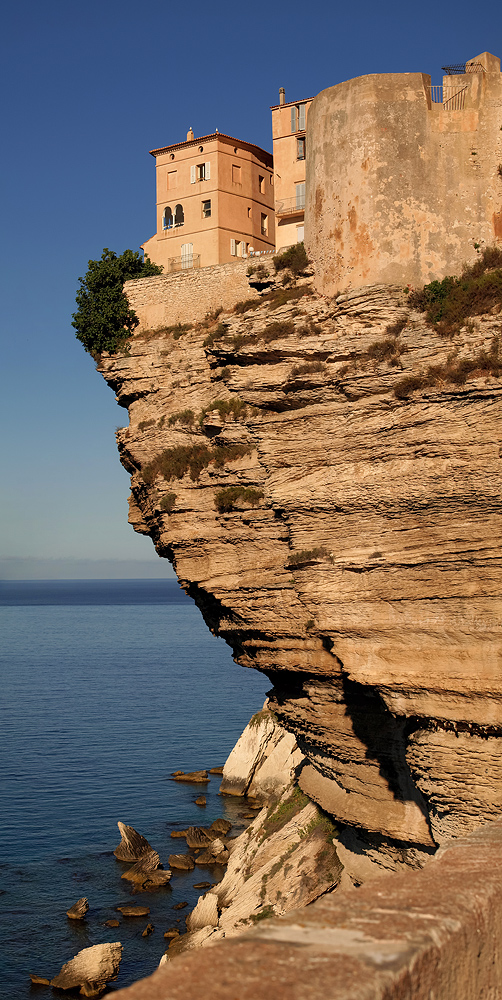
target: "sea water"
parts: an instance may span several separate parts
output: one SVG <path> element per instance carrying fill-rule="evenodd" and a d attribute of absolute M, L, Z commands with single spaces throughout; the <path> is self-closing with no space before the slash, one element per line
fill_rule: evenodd
<path fill-rule="evenodd" d="M 173 874 L 170 884 L 152 893 L 139 892 L 121 877 L 125 868 L 112 854 L 120 839 L 117 820 L 133 826 L 147 838 L 168 868 L 168 854 L 186 850 L 184 840 L 171 839 L 170 831 L 192 825 L 207 825 L 218 816 L 230 818 L 236 832 L 243 828 L 241 801 L 218 795 L 220 777 L 212 776 L 209 785 L 187 785 L 172 781 L 171 772 L 221 766 L 252 714 L 260 708 L 270 683 L 261 674 L 235 666 L 225 643 L 211 635 L 193 603 L 172 580 L 132 581 L 5 581 L 0 583 L 1 672 L 0 783 L 0 944 L 2 951 L 0 997 L 12 1000 L 44 995 L 44 988 L 30 987 L 29 972 L 52 978 L 80 949 L 103 941 L 120 941 L 124 948 L 119 977 L 111 992 L 155 971 L 166 944 L 162 934 L 170 927 L 184 928 L 184 917 L 200 895 L 193 884 L 218 878 L 215 868 Z M 85 921 L 69 921 L 65 912 L 80 896 L 88 897 L 90 908 Z M 129 903 L 149 906 L 149 917 L 124 920 L 115 907 Z M 120 927 L 111 930 L 103 925 L 109 918 L 120 918 Z M 194 805 L 199 794 L 207 795 L 206 808 Z M 149 937 L 141 937 L 148 921 L 156 928 Z M 173 909 L 178 902 L 188 902 L 184 910 Z"/>

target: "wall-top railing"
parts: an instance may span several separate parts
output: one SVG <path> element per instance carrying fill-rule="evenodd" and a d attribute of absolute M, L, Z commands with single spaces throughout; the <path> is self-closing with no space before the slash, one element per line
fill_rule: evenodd
<path fill-rule="evenodd" d="M 468 73 L 472 73 L 485 72 L 485 69 L 481 63 L 477 62 L 466 63 L 460 63 L 442 67 L 443 72 L 447 75 L 462 75 Z"/>
<path fill-rule="evenodd" d="M 277 202 L 275 210 L 276 215 L 284 215 L 295 214 L 303 212 L 305 208 L 305 195 L 303 195 L 281 200 Z"/>
<path fill-rule="evenodd" d="M 465 106 L 465 99 L 468 88 L 467 86 L 459 90 L 455 88 L 441 85 L 431 85 L 429 88 L 432 103 L 442 104 L 444 110 L 463 110 Z"/>

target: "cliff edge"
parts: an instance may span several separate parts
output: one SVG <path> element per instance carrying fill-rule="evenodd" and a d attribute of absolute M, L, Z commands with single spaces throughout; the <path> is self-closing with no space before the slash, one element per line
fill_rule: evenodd
<path fill-rule="evenodd" d="M 423 314 L 409 310 L 403 288 L 381 284 L 357 289 L 331 300 L 315 294 L 305 278 L 293 287 L 276 289 L 193 326 L 177 326 L 134 335 L 129 354 L 102 358 L 98 368 L 129 412 L 130 425 L 116 432 L 120 459 L 131 475 L 130 521 L 136 530 L 151 536 L 159 555 L 171 559 L 182 586 L 195 600 L 211 630 L 225 638 L 239 663 L 265 671 L 273 686 L 270 706 L 304 756 L 299 786 L 343 827 L 356 830 L 374 845 L 431 849 L 499 815 L 502 808 L 500 636 L 500 592 L 501 382 L 479 364 L 464 382 L 451 380 L 452 359 L 474 358 L 498 350 L 499 317 L 490 313 L 461 328 L 453 344 L 428 327 Z M 434 365 L 434 384 L 414 390 L 411 378 Z"/>

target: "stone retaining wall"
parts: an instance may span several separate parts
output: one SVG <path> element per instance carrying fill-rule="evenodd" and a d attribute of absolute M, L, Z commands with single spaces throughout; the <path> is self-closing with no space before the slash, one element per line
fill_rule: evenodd
<path fill-rule="evenodd" d="M 279 919 L 265 922 L 244 936 L 182 955 L 155 972 L 153 976 L 113 995 L 118 1000 L 266 1000 L 480 1000 L 501 1000 L 502 988 L 502 819 L 443 849 L 422 870 L 386 876 L 356 889 L 334 892 L 302 910 L 294 911 Z"/>
<path fill-rule="evenodd" d="M 220 308 L 231 309 L 238 301 L 258 297 L 258 292 L 250 286 L 246 273 L 250 265 L 262 264 L 273 274 L 274 268 L 270 255 L 241 260 L 229 264 L 217 265 L 199 269 L 188 269 L 175 273 L 126 281 L 124 287 L 127 296 L 140 321 L 138 331 L 155 329 L 180 323 L 196 322 L 204 319 L 207 313 Z"/>

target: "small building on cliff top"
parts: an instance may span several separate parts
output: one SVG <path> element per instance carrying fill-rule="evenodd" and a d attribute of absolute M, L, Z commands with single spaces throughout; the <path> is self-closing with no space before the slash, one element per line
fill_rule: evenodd
<path fill-rule="evenodd" d="M 281 87 L 279 104 L 271 107 L 273 142 L 276 238 L 276 250 L 281 250 L 293 244 L 304 240 L 306 161 L 307 150 L 306 135 L 308 111 L 312 99 L 286 103 L 285 92 Z"/>
<path fill-rule="evenodd" d="M 186 141 L 150 151 L 156 160 L 157 214 L 157 232 L 143 246 L 145 253 L 167 273 L 174 271 L 227 263 L 239 257 L 246 257 L 250 249 L 271 251 L 275 248 L 273 161 L 271 154 L 252 143 L 244 142 L 218 132 L 197 138 L 190 129 Z"/>
<path fill-rule="evenodd" d="M 422 73 L 368 75 L 325 89 L 311 103 L 308 117 L 305 222 L 305 243 L 315 266 L 317 291 L 330 295 L 348 288 L 375 283 L 393 283 L 418 286 L 461 270 L 463 263 L 475 259 L 476 248 L 502 240 L 502 78 L 499 58 L 486 52 L 459 66 L 446 67 L 442 86 L 431 86 L 430 76 Z"/>

